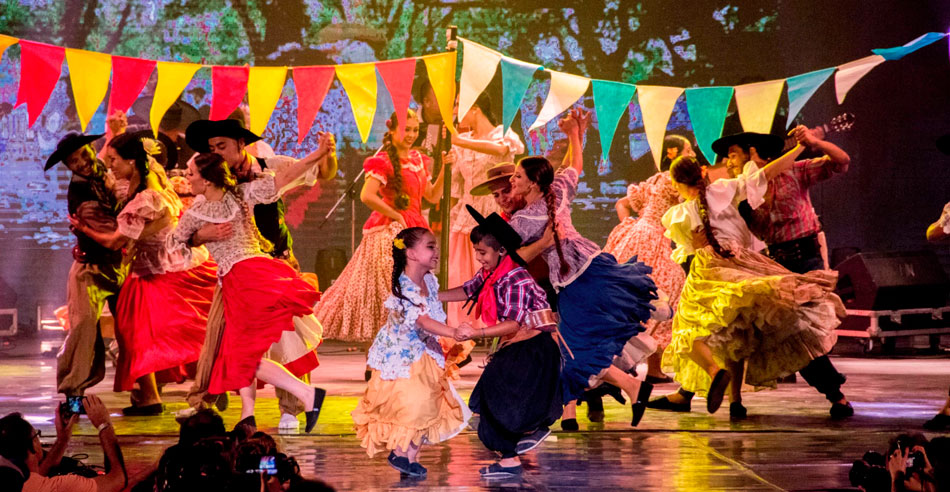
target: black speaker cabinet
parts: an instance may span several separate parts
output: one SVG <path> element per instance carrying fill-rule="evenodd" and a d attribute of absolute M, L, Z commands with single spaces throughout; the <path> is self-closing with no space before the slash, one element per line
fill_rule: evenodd
<path fill-rule="evenodd" d="M 863 310 L 889 310 L 940 307 L 946 306 L 950 295 L 950 282 L 935 253 L 929 250 L 908 252 L 858 253 L 843 261 L 835 268 L 840 273 L 836 291 L 848 309 Z"/>

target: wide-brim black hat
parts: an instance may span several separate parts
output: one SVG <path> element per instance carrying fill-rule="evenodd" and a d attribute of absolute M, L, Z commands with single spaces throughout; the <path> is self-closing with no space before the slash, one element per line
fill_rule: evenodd
<path fill-rule="evenodd" d="M 103 134 L 99 134 L 87 135 L 74 132 L 70 132 L 59 141 L 54 152 L 47 160 L 45 164 L 44 171 L 48 170 L 59 162 L 62 162 L 75 151 L 103 137 Z"/>
<path fill-rule="evenodd" d="M 743 132 L 737 134 L 721 137 L 712 143 L 712 148 L 715 153 L 720 156 L 728 156 L 729 148 L 733 145 L 748 145 L 756 148 L 758 154 L 764 158 L 773 158 L 778 156 L 782 151 L 784 144 L 784 140 L 780 137 L 775 135 L 751 132 Z"/>
<path fill-rule="evenodd" d="M 261 139 L 261 137 L 248 130 L 239 122 L 235 120 L 222 120 L 218 121 L 204 120 L 199 120 L 190 124 L 187 128 L 185 134 L 186 141 L 189 146 L 197 152 L 206 153 L 210 152 L 210 148 L 208 144 L 208 139 L 216 137 L 222 137 L 231 138 L 237 140 L 242 138 L 246 146 Z"/>
<path fill-rule="evenodd" d="M 487 230 L 507 251 L 514 261 L 523 266 L 526 266 L 526 262 L 517 254 L 517 250 L 521 247 L 522 239 L 520 235 L 497 213 L 493 213 L 486 217 L 482 215 L 470 205 L 465 206 L 471 216 L 475 219 L 479 226 Z"/>

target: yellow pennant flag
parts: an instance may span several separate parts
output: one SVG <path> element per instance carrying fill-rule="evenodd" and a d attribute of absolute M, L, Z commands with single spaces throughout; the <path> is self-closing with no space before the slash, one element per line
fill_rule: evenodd
<path fill-rule="evenodd" d="M 340 80 L 349 99 L 354 117 L 362 140 L 365 144 L 369 135 L 375 115 L 377 102 L 377 84 L 375 63 L 360 63 L 335 66 L 336 74 Z"/>
<path fill-rule="evenodd" d="M 74 99 L 81 126 L 83 132 L 103 100 L 108 88 L 111 71 L 111 55 L 101 53 L 67 48 L 65 52 Z"/>
<path fill-rule="evenodd" d="M 251 67 L 249 71 L 248 88 L 248 94 L 250 121 L 250 130 L 257 135 L 262 135 L 282 93 L 286 78 L 286 67 Z"/>
<path fill-rule="evenodd" d="M 454 118 L 455 92 L 456 85 L 455 80 L 457 56 L 457 52 L 451 51 L 445 53 L 423 57 L 426 67 L 429 80 L 437 99 L 443 121 L 450 132 L 457 133 L 452 123 Z"/>
<path fill-rule="evenodd" d="M 768 81 L 735 86 L 735 99 L 742 126 L 745 132 L 770 133 L 775 112 L 785 84 L 785 78 Z"/>
<path fill-rule="evenodd" d="M 14 44 L 18 43 L 19 39 L 9 36 L 0 34 L 0 60 L 2 60 L 2 56 L 6 49 Z"/>
<path fill-rule="evenodd" d="M 157 82 L 150 112 L 150 123 L 153 133 L 157 136 L 160 122 L 166 112 L 179 97 L 201 65 L 195 64 L 168 62 L 158 61 L 157 65 Z"/>

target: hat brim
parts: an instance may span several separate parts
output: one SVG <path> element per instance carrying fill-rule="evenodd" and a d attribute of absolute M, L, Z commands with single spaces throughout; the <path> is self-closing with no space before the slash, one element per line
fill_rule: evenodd
<path fill-rule="evenodd" d="M 208 142 L 209 138 L 222 137 L 231 138 L 237 140 L 242 138 L 246 146 L 261 139 L 261 137 L 244 128 L 239 124 L 232 126 L 234 124 L 226 122 L 234 120 L 221 120 L 217 121 L 207 120 L 197 120 L 190 124 L 186 130 L 186 142 L 193 150 L 203 153 L 207 153 L 211 151 Z"/>
<path fill-rule="evenodd" d="M 517 250 L 521 247 L 522 241 L 521 237 L 498 213 L 493 213 L 486 217 L 482 215 L 470 205 L 466 205 L 466 209 L 479 225 L 489 231 L 507 251 L 514 261 L 523 266 L 526 266 L 526 262 L 517 254 Z"/>
<path fill-rule="evenodd" d="M 60 162 L 64 162 L 67 157 L 77 150 L 103 137 L 105 134 L 96 134 L 94 135 L 82 135 L 71 140 L 68 144 L 61 147 L 58 145 L 56 150 L 47 160 L 44 167 L 44 172 L 48 170 Z"/>
<path fill-rule="evenodd" d="M 474 196 L 484 196 L 492 194 L 493 188 L 499 184 L 509 182 L 513 173 L 507 174 L 499 175 L 481 182 L 477 184 L 471 189 L 470 194 Z"/>
<path fill-rule="evenodd" d="M 780 137 L 775 135 L 749 132 L 740 133 L 722 137 L 712 143 L 712 150 L 719 156 L 727 156 L 729 152 L 729 148 L 734 145 L 742 145 L 746 144 L 756 148 L 757 153 L 761 156 L 766 158 L 775 157 L 779 154 L 784 146 L 784 140 Z"/>

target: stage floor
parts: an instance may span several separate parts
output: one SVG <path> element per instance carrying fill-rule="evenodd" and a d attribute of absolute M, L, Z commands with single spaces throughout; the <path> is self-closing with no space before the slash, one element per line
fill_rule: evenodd
<path fill-rule="evenodd" d="M 607 398 L 607 424 L 588 423 L 585 406 L 578 409 L 581 432 L 561 432 L 557 423 L 553 434 L 538 450 L 528 455 L 523 479 L 515 482 L 484 482 L 476 470 L 494 460 L 471 429 L 445 443 L 424 448 L 420 461 L 429 469 L 428 480 L 418 481 L 401 480 L 382 455 L 370 460 L 355 437 L 349 414 L 364 389 L 362 352 L 348 352 L 343 344 L 326 344 L 321 351 L 321 367 L 314 372 L 315 383 L 329 392 L 320 421 L 312 434 L 277 435 L 278 409 L 272 388 L 260 391 L 256 418 L 262 430 L 273 433 L 285 451 L 296 457 L 305 476 L 320 478 L 340 490 L 493 490 L 497 488 L 537 490 L 824 490 L 850 487 L 847 477 L 851 462 L 869 449 L 884 451 L 889 438 L 903 431 L 921 431 L 921 424 L 941 406 L 950 380 L 950 359 L 940 357 L 905 359 L 883 358 L 832 358 L 838 368 L 849 376 L 844 390 L 856 409 L 856 417 L 840 423 L 828 419 L 828 403 L 799 377 L 796 383 L 780 384 L 777 390 L 746 394 L 744 398 L 751 417 L 742 423 L 730 423 L 727 404 L 715 415 L 706 414 L 704 400 L 696 399 L 692 413 L 678 414 L 648 410 L 638 429 L 629 428 L 630 410 Z M 0 352 L 0 415 L 19 410 L 42 431 L 44 444 L 51 442 L 55 433 L 51 417 L 59 396 L 55 394 L 55 358 L 41 356 L 38 342 L 18 341 L 16 347 L 8 345 Z M 113 372 L 111 366 L 105 381 L 90 391 L 101 396 L 110 408 L 130 470 L 142 470 L 159 457 L 163 449 L 177 441 L 177 426 L 172 413 L 182 407 L 186 385 L 167 386 L 164 393 L 167 411 L 162 417 L 122 417 L 118 410 L 128 404 L 128 394 L 111 392 Z M 83 418 L 77 428 L 67 455 L 88 452 L 91 465 L 103 463 L 94 428 Z M 458 391 L 467 399 L 480 371 L 483 353 L 463 369 Z M 229 427 L 238 420 L 240 400 L 232 398 L 232 406 L 223 415 Z M 654 396 L 675 390 L 675 385 L 663 385 L 656 388 Z"/>

